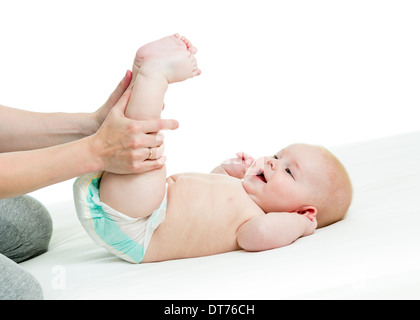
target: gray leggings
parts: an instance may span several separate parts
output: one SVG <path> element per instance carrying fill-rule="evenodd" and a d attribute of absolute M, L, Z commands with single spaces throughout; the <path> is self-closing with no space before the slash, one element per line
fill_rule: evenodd
<path fill-rule="evenodd" d="M 0 300 L 9 299 L 42 299 L 43 295 L 41 287 L 37 280 L 30 274 L 17 264 L 41 254 L 47 251 L 49 242 L 52 234 L 52 220 L 47 210 L 43 205 L 33 198 L 28 196 L 22 196 L 14 198 L 0 200 Z"/>

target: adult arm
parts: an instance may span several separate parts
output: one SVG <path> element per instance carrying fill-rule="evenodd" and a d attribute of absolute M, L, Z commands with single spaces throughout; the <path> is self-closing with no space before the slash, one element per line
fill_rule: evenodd
<path fill-rule="evenodd" d="M 124 112 L 130 96 L 131 90 L 127 90 L 120 99 L 116 106 L 112 108 L 104 122 L 96 133 L 85 138 L 56 146 L 35 150 L 4 153 L 0 155 L 0 199 L 21 195 L 55 183 L 61 182 L 88 172 L 103 170 L 120 174 L 137 173 L 158 169 L 163 166 L 162 159 L 148 160 L 149 154 L 149 147 L 161 146 L 162 142 L 155 133 L 164 129 L 177 129 L 178 123 L 174 120 L 136 121 L 124 117 Z"/>
<path fill-rule="evenodd" d="M 248 251 L 262 251 L 282 247 L 290 244 L 300 237 L 312 234 L 316 228 L 317 224 L 315 218 L 308 218 L 307 216 L 292 212 L 283 212 L 279 213 L 268 213 L 264 215 L 255 216 L 241 225 L 242 226 L 238 229 L 237 238 L 238 245 L 242 248 Z"/>
<path fill-rule="evenodd" d="M 99 129 L 112 107 L 116 104 L 129 85 L 131 80 L 132 75 L 129 70 L 103 106 L 93 113 L 45 113 L 33 112 L 11 108 L 0 105 L 0 153 L 5 152 L 32 150 L 53 146 L 73 141 L 92 135 Z"/>

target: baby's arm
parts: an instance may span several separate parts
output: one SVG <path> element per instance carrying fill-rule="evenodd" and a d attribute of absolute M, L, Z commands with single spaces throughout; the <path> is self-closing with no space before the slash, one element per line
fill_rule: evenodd
<path fill-rule="evenodd" d="M 232 176 L 239 179 L 243 179 L 245 174 L 254 161 L 252 157 L 245 153 L 239 151 L 236 158 L 228 159 L 218 166 L 211 171 L 211 173 L 223 174 Z"/>
<path fill-rule="evenodd" d="M 309 235 L 313 233 L 317 226 L 316 219 L 311 220 L 305 216 L 294 212 L 282 212 L 280 213 L 268 213 L 264 215 L 260 215 L 252 218 L 241 225 L 237 234 L 237 241 L 240 247 L 248 251 L 262 251 L 282 247 L 290 244 L 300 237 Z"/>

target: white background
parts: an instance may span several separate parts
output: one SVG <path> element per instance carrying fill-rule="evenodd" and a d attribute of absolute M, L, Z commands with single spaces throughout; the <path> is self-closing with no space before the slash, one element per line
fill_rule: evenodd
<path fill-rule="evenodd" d="M 226 158 L 233 156 L 238 151 L 245 151 L 256 157 L 273 153 L 292 142 L 306 142 L 329 146 L 418 130 L 418 111 L 420 104 L 420 1 L 337 1 L 294 1 L 244 0 L 110 1 L 73 0 L 69 1 L 16 1 L 0 1 L 0 104 L 27 110 L 45 112 L 92 112 L 100 107 L 132 64 L 135 52 L 143 44 L 176 32 L 188 37 L 199 50 L 197 57 L 203 74 L 199 77 L 170 87 L 165 100 L 166 107 L 162 117 L 176 119 L 181 123 L 178 131 L 166 133 L 166 150 L 168 173 L 187 171 L 207 172 Z M 45 202 L 49 202 L 71 197 L 71 181 L 35 192 L 34 196 Z"/>

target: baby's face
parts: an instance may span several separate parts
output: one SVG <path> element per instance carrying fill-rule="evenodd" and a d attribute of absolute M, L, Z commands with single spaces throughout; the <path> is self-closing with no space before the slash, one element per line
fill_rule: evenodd
<path fill-rule="evenodd" d="M 326 161 L 320 149 L 315 146 L 303 144 L 293 144 L 281 150 L 273 156 L 260 158 L 255 161 L 246 174 L 243 181 L 243 187 L 252 199 L 266 212 L 296 212 L 305 205 L 312 205 L 317 192 L 322 193 L 323 185 L 323 178 L 327 173 Z"/>

